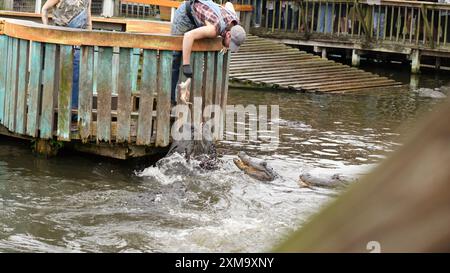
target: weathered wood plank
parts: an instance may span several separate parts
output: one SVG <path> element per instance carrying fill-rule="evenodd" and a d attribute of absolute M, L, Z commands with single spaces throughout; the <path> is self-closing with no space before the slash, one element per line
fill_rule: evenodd
<path fill-rule="evenodd" d="M 270 66 L 276 69 L 275 65 L 279 65 L 280 61 L 275 60 L 267 61 L 263 61 L 254 61 L 246 63 L 241 64 L 237 63 L 237 64 L 233 63 L 230 67 L 232 70 L 239 68 L 243 69 L 259 67 L 260 65 L 261 67 L 266 66 L 264 67 Z M 336 62 L 324 59 L 320 60 L 312 58 L 311 59 L 297 60 L 292 60 L 282 61 L 283 65 L 290 66 L 310 64 L 331 64 Z"/>
<path fill-rule="evenodd" d="M 72 88 L 73 72 L 73 46 L 60 46 L 60 56 L 59 79 L 58 109 L 58 121 L 57 132 L 58 140 L 65 141 L 70 141 L 71 113 Z"/>
<path fill-rule="evenodd" d="M 19 39 L 12 39 L 12 57 L 11 68 L 10 73 L 11 71 L 11 76 L 9 88 L 9 100 L 8 102 L 9 106 L 8 129 L 13 132 L 16 132 L 15 123 L 17 100 L 18 70 L 18 66 L 19 44 Z"/>
<path fill-rule="evenodd" d="M 94 68 L 94 48 L 90 46 L 81 46 L 80 71 L 80 81 L 79 100 L 78 125 L 81 139 L 84 143 L 88 141 L 91 135 L 92 111 L 93 96 L 94 88 L 93 84 Z"/>
<path fill-rule="evenodd" d="M 138 88 L 138 81 L 139 69 L 140 53 L 140 49 L 138 48 L 133 48 L 131 51 L 131 64 L 130 62 L 131 68 L 131 75 L 130 73 L 131 79 L 131 90 L 134 95 L 137 92 Z"/>
<path fill-rule="evenodd" d="M 157 52 L 153 50 L 145 50 L 143 58 L 142 79 L 141 85 L 140 98 L 139 114 L 137 136 L 137 145 L 151 145 L 151 140 L 152 135 L 153 105 L 154 97 L 157 86 L 157 71 L 158 69 Z"/>
<path fill-rule="evenodd" d="M 194 54 L 193 52 L 194 58 L 194 62 L 192 66 L 193 68 L 193 76 L 192 89 L 193 95 L 194 97 L 198 97 L 202 96 L 203 80 L 203 73 L 204 57 L 204 53 L 202 52 L 195 52 Z"/>
<path fill-rule="evenodd" d="M 394 87 L 402 84 L 396 82 L 392 81 L 394 82 L 372 82 L 363 84 L 359 84 L 339 87 L 325 88 L 321 88 L 320 90 L 316 89 L 311 89 L 313 90 L 317 90 L 321 92 L 335 92 L 342 91 L 346 92 L 352 90 L 359 89 L 363 89 L 373 87 L 379 87 L 383 86 L 388 87 Z"/>
<path fill-rule="evenodd" d="M 24 40 L 20 40 L 19 45 L 19 53 L 18 76 L 17 97 L 16 120 L 16 132 L 20 134 L 25 134 L 26 128 L 26 111 L 27 89 L 28 76 L 29 50 L 29 41 Z"/>
<path fill-rule="evenodd" d="M 213 52 L 207 52 L 206 55 L 204 79 L 204 84 L 203 82 L 204 88 L 204 101 L 205 107 L 209 105 L 213 104 L 213 96 L 215 68 L 215 53 Z"/>
<path fill-rule="evenodd" d="M 194 56 L 193 69 L 193 76 L 192 91 L 191 91 L 193 99 L 192 102 L 193 102 L 191 112 L 192 110 L 192 123 L 195 129 L 195 131 L 198 135 L 193 137 L 196 139 L 200 138 L 199 134 L 201 131 L 201 126 L 203 110 L 202 108 L 203 100 L 203 87 L 204 65 L 204 57 L 205 53 L 201 52 L 196 52 L 192 55 Z"/>
<path fill-rule="evenodd" d="M 276 82 L 278 79 L 281 83 L 285 79 L 295 79 L 303 81 L 307 81 L 311 79 L 324 77 L 331 76 L 335 76 L 341 74 L 347 74 L 358 75 L 363 74 L 368 72 L 357 71 L 350 69 L 343 69 L 340 67 L 335 68 L 337 69 L 332 69 L 320 68 L 300 73 L 299 74 L 282 72 L 283 73 L 276 73 L 276 72 L 268 74 L 256 75 L 258 74 L 244 76 L 240 77 L 232 77 L 235 79 L 239 79 L 253 81 L 268 81 L 273 80 Z"/>
<path fill-rule="evenodd" d="M 352 85 L 357 83 L 363 85 L 367 83 L 386 83 L 384 82 L 395 83 L 391 80 L 390 80 L 383 78 L 379 78 L 369 77 L 371 78 L 367 78 L 345 79 L 341 79 L 333 81 L 321 81 L 303 84 L 299 84 L 298 86 L 299 86 L 306 89 L 313 88 L 332 88 L 337 87 L 335 88 L 340 88 L 344 87 L 348 85 Z"/>
<path fill-rule="evenodd" d="M 222 76 L 223 82 L 221 104 L 222 109 L 225 109 L 227 104 L 228 90 L 229 81 L 229 77 L 230 57 L 230 52 L 228 52 L 224 55 L 223 66 L 223 78 Z"/>
<path fill-rule="evenodd" d="M 77 29 L 65 28 L 61 28 L 53 26 L 45 26 L 29 21 L 23 21 L 4 19 L 3 32 L 7 35 L 11 37 L 47 43 L 58 43 L 64 45 L 84 45 L 104 47 L 119 47 L 164 50 L 182 50 L 183 36 L 177 36 L 154 34 L 131 33 L 107 31 L 100 31 L 84 32 Z M 220 37 L 212 39 L 205 39 L 197 40 L 193 45 L 193 51 L 209 51 L 207 50 L 217 51 L 221 50 L 222 46 Z"/>
<path fill-rule="evenodd" d="M 130 139 L 131 105 L 132 106 L 131 96 L 132 88 L 132 81 L 131 76 L 132 72 L 131 63 L 132 55 L 132 50 L 125 48 L 120 48 L 119 73 L 118 98 L 118 113 L 117 122 L 118 124 L 116 140 L 118 142 L 128 142 Z M 136 76 L 136 85 L 137 83 L 137 74 Z"/>
<path fill-rule="evenodd" d="M 97 86 L 98 100 L 97 106 L 98 110 L 97 121 L 97 141 L 107 141 L 107 142 L 111 141 L 111 99 L 112 77 L 111 67 L 112 65 L 112 47 L 99 47 L 99 58 Z"/>
<path fill-rule="evenodd" d="M 9 128 L 9 112 L 10 104 L 11 90 L 12 68 L 13 43 L 13 39 L 9 37 L 8 41 L 7 50 L 7 62 L 6 67 L 7 73 L 6 77 L 5 94 L 5 98 L 4 109 L 2 109 L 4 113 L 4 120 L 3 125 L 4 123 L 5 127 Z"/>
<path fill-rule="evenodd" d="M 97 94 L 97 81 L 98 75 L 97 77 L 98 71 L 98 61 L 99 51 L 99 47 L 95 46 L 94 47 L 94 57 L 93 66 L 94 64 L 93 73 L 93 93 L 96 94 Z"/>
<path fill-rule="evenodd" d="M 293 60 L 301 61 L 310 60 L 318 60 L 318 58 L 316 57 L 305 55 L 298 55 L 294 54 L 292 55 L 274 56 L 264 57 L 266 56 L 253 57 L 249 58 L 251 57 L 245 58 L 247 57 L 239 58 L 234 58 L 232 59 L 233 63 L 237 63 L 241 64 L 246 63 L 260 63 L 264 61 L 277 61 L 280 63 L 284 61 Z"/>
<path fill-rule="evenodd" d="M 3 124 L 4 118 L 5 96 L 6 83 L 7 75 L 7 67 L 8 41 L 8 37 L 4 35 L 0 35 L 0 60 L 2 60 L 2 62 L 0 62 L 0 124 Z"/>
<path fill-rule="evenodd" d="M 332 65 L 330 66 L 327 65 L 323 66 L 313 66 L 305 68 L 297 67 L 282 68 L 275 70 L 269 67 L 264 68 L 264 67 L 257 69 L 258 68 L 246 70 L 236 70 L 230 69 L 230 77 L 234 79 L 237 78 L 237 79 L 241 78 L 245 79 L 247 76 L 249 77 L 269 75 L 282 74 L 290 74 L 303 75 L 311 72 L 312 71 L 316 71 L 320 68 L 320 71 L 333 70 L 342 70 L 342 65 Z M 349 69 L 355 69 L 350 67 Z"/>
<path fill-rule="evenodd" d="M 203 92 L 202 96 L 203 98 L 202 119 L 208 126 L 211 130 L 213 139 L 218 139 L 214 137 L 218 134 L 216 132 L 220 130 L 221 127 L 215 128 L 216 121 L 220 120 L 220 116 L 216 117 L 217 112 L 214 112 L 218 109 L 214 107 L 214 98 L 215 68 L 215 52 L 205 52 L 205 66 L 203 78 Z"/>
<path fill-rule="evenodd" d="M 58 66 L 57 61 L 59 61 L 58 57 L 58 46 L 54 44 L 46 44 L 45 47 L 44 68 L 43 75 L 43 81 L 42 104 L 42 110 L 40 120 L 40 138 L 46 139 L 50 139 L 53 137 L 54 125 L 54 107 L 55 97 L 57 97 L 57 77 L 58 73 L 57 66 Z"/>
<path fill-rule="evenodd" d="M 249 35 L 250 43 L 245 42 L 238 54 L 233 54 L 229 68 L 230 72 L 228 75 L 235 81 L 254 84 L 258 86 L 269 87 L 278 87 L 316 92 L 319 86 L 327 87 L 334 86 L 342 91 L 343 86 L 340 84 L 352 84 L 358 81 L 370 84 L 378 83 L 387 86 L 386 82 L 393 86 L 399 83 L 381 78 L 376 75 L 367 74 L 360 70 L 328 60 L 324 60 L 310 54 L 290 48 L 287 46 L 261 38 L 256 37 Z M 276 51 L 269 51 L 271 45 L 277 47 Z"/>
<path fill-rule="evenodd" d="M 315 82 L 332 83 L 336 80 L 340 80 L 355 77 L 363 77 L 368 78 L 370 77 L 375 79 L 379 77 L 367 72 L 359 73 L 355 73 L 355 71 L 335 71 L 337 72 L 332 71 L 328 73 L 321 73 L 318 70 L 317 73 L 313 74 L 298 76 L 294 75 L 290 76 L 288 75 L 269 77 L 250 78 L 251 80 L 256 82 L 275 83 L 293 82 L 306 83 Z"/>
<path fill-rule="evenodd" d="M 120 54 L 120 48 L 114 46 L 113 51 L 112 69 L 112 80 L 113 78 L 112 85 L 112 93 L 113 95 L 117 95 L 118 94 L 119 78 L 119 74 Z"/>
<path fill-rule="evenodd" d="M 214 94 L 214 105 L 221 107 L 221 101 L 223 89 L 223 83 L 222 85 L 223 79 L 223 54 L 219 53 L 215 53 L 215 70 L 214 76 L 215 76 L 213 88 Z M 220 140 L 222 137 L 221 132 L 222 134 L 222 126 L 221 128 L 224 118 L 224 110 L 226 109 L 221 109 L 220 115 L 219 117 L 220 127 L 218 128 L 214 128 L 214 140 Z"/>
<path fill-rule="evenodd" d="M 160 51 L 160 61 L 159 66 L 158 85 L 157 108 L 157 120 L 156 143 L 156 147 L 165 147 L 169 145 L 170 125 L 170 107 L 171 85 L 172 51 Z"/>
<path fill-rule="evenodd" d="M 222 81 L 222 89 L 221 87 L 222 92 L 220 105 L 222 110 L 223 116 L 221 119 L 220 132 L 220 138 L 222 138 L 224 134 L 224 122 L 226 118 L 225 115 L 226 110 L 228 93 L 229 77 L 229 73 L 230 61 L 231 57 L 230 56 L 230 51 L 223 56 L 223 65 L 222 74 L 223 72 Z"/>
<path fill-rule="evenodd" d="M 43 45 L 39 42 L 31 42 L 31 53 L 30 58 L 31 58 L 29 83 L 28 90 L 28 102 L 27 125 L 27 135 L 34 137 L 38 136 L 37 135 L 37 131 L 39 127 L 38 121 L 40 109 L 40 98 L 41 82 L 43 54 Z"/>

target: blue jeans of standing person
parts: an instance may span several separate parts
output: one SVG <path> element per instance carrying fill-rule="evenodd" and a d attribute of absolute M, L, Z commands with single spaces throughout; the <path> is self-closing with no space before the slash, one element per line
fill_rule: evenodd
<path fill-rule="evenodd" d="M 331 33 L 332 31 L 332 19 L 333 21 L 332 15 L 333 7 L 331 4 L 325 5 L 327 4 L 320 4 L 319 8 L 320 10 L 319 15 L 318 28 L 318 32 L 325 33 Z"/>
<path fill-rule="evenodd" d="M 79 81 L 79 75 L 80 53 L 80 48 L 78 47 L 74 47 L 73 62 L 73 70 L 72 93 L 72 109 L 78 109 Z M 67 27 L 74 28 L 86 29 L 87 27 L 87 11 L 83 11 L 78 15 L 70 21 Z"/>
<path fill-rule="evenodd" d="M 383 12 L 379 12 L 377 9 L 375 12 L 374 10 L 373 23 L 373 34 L 375 38 L 381 38 L 384 36 L 384 29 L 385 17 L 385 13 Z M 378 37 L 377 37 L 378 19 L 379 17 L 380 19 L 379 28 L 380 28 L 379 32 Z"/>
<path fill-rule="evenodd" d="M 268 17 L 267 24 L 266 28 L 272 28 L 273 17 L 274 15 L 274 10 L 268 10 L 268 14 L 267 15 Z"/>
<path fill-rule="evenodd" d="M 171 35 L 184 35 L 184 33 L 196 28 L 189 18 L 186 13 L 186 2 L 183 2 L 177 9 L 175 12 L 171 28 Z M 179 78 L 180 72 L 180 68 L 182 56 L 182 51 L 173 51 L 172 71 L 171 94 L 171 104 L 176 106 L 176 90 Z"/>
<path fill-rule="evenodd" d="M 261 25 L 261 10 L 262 6 L 261 4 L 261 0 L 256 0 L 255 7 L 255 22 L 253 22 L 257 25 Z"/>

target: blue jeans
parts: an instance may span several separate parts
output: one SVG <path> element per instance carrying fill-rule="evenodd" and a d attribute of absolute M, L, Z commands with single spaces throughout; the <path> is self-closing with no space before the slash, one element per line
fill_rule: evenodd
<path fill-rule="evenodd" d="M 79 86 L 79 74 L 80 54 L 80 50 L 78 47 L 74 47 L 73 60 L 73 70 L 72 93 L 72 109 L 78 109 Z M 83 11 L 78 15 L 70 21 L 67 27 L 72 28 L 76 28 L 85 29 L 87 26 L 87 11 Z"/>
<path fill-rule="evenodd" d="M 374 26 L 373 29 L 373 33 L 375 38 L 381 37 L 385 36 L 384 35 L 385 14 L 384 12 L 383 12 L 374 11 L 373 22 Z M 379 32 L 378 37 L 377 36 L 378 18 L 380 18 L 380 22 L 379 26 L 380 28 Z"/>
<path fill-rule="evenodd" d="M 272 28 L 272 24 L 273 20 L 274 10 L 268 10 L 268 15 L 267 13 L 268 18 L 267 23 L 268 21 L 266 28 Z"/>
<path fill-rule="evenodd" d="M 255 7 L 254 6 L 255 18 L 255 24 L 261 24 L 261 0 L 256 0 Z"/>
<path fill-rule="evenodd" d="M 184 1 L 177 9 L 175 12 L 173 22 L 171 28 L 171 35 L 185 35 L 183 34 L 197 27 L 190 21 L 190 20 L 186 13 L 186 4 Z M 181 62 L 182 58 L 182 51 L 173 51 L 172 71 L 171 92 L 171 102 L 174 106 L 176 103 L 176 96 L 177 98 L 176 90 L 179 78 Z"/>
<path fill-rule="evenodd" d="M 333 7 L 331 4 L 327 5 L 322 3 L 319 7 L 320 9 L 318 27 L 318 32 L 325 33 L 331 33 L 332 31 L 332 15 Z M 325 13 L 326 15 L 326 20 L 325 17 Z M 326 23 L 326 28 L 325 26 Z"/>

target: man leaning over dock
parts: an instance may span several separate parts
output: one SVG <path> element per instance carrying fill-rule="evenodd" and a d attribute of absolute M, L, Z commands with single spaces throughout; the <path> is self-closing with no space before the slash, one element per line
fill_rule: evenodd
<path fill-rule="evenodd" d="M 231 2 L 227 2 L 224 7 L 217 4 L 210 0 L 191 0 L 184 2 L 179 6 L 174 15 L 171 31 L 171 35 L 184 35 L 182 53 L 177 51 L 173 55 L 172 78 L 172 84 L 171 101 L 172 105 L 176 105 L 176 88 L 179 77 L 179 71 L 181 63 L 181 55 L 183 65 L 182 70 L 184 75 L 188 78 L 192 78 L 192 68 L 190 64 L 190 58 L 193 44 L 195 40 L 207 38 L 214 38 L 220 35 L 223 39 L 223 44 L 224 48 L 229 49 L 233 52 L 237 52 L 241 44 L 245 41 L 246 33 L 242 26 L 239 25 L 239 20 Z"/>

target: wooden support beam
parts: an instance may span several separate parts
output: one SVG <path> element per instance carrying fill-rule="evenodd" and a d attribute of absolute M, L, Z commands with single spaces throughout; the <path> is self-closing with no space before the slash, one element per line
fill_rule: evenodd
<path fill-rule="evenodd" d="M 411 60 L 411 73 L 415 74 L 416 73 L 420 73 L 420 54 L 419 50 L 415 49 L 417 50 L 413 50 L 410 56 Z"/>
<path fill-rule="evenodd" d="M 419 87 L 420 77 L 418 74 L 411 74 L 410 77 L 410 87 L 413 89 L 417 89 Z"/>
<path fill-rule="evenodd" d="M 422 4 L 420 9 L 421 11 L 422 18 L 424 23 L 426 33 L 431 47 L 435 46 L 434 45 L 432 30 L 432 29 L 428 20 L 427 12 L 428 14 L 427 6 L 423 4 Z"/>
<path fill-rule="evenodd" d="M 322 48 L 321 53 L 322 60 L 323 59 L 327 59 L 327 49 L 326 48 Z"/>
<path fill-rule="evenodd" d="M 46 157 L 47 158 L 56 156 L 59 150 L 57 145 L 54 144 L 57 142 L 52 142 L 52 140 L 44 139 L 36 139 L 35 142 L 34 147 L 34 151 L 37 155 Z"/>
<path fill-rule="evenodd" d="M 352 52 L 352 66 L 357 67 L 360 65 L 360 56 L 359 52 L 355 49 L 353 49 Z"/>
<path fill-rule="evenodd" d="M 364 16 L 361 10 L 360 4 L 359 4 L 357 0 L 355 0 L 354 5 L 356 12 L 356 13 L 361 24 L 363 28 L 365 34 L 368 39 L 370 39 L 371 36 L 370 29 L 368 26 Z"/>

